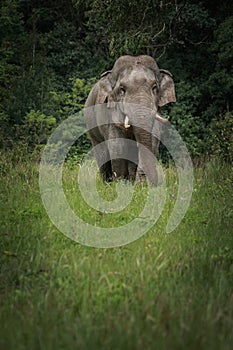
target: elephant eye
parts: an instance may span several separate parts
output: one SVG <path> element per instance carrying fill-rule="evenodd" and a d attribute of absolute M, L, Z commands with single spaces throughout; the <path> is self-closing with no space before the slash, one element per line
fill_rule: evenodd
<path fill-rule="evenodd" d="M 152 87 L 152 89 L 153 93 L 157 93 L 158 89 L 158 85 L 155 83 Z"/>
<path fill-rule="evenodd" d="M 126 90 L 123 86 L 120 86 L 120 92 L 123 96 L 125 94 Z"/>

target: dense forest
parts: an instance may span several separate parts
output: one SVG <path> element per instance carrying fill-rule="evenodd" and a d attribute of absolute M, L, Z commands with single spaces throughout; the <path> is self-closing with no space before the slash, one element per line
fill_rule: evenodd
<path fill-rule="evenodd" d="M 233 101 L 232 97 L 233 79 L 233 0 L 208 0 L 204 1 L 192 0 L 133 0 L 129 1 L 121 0 L 55 0 L 1 0 L 0 28 L 1 48 L 1 65 L 0 74 L 1 86 L 0 127 L 0 147 L 8 149 L 16 145 L 24 146 L 30 152 L 40 149 L 46 142 L 48 135 L 62 120 L 81 110 L 90 88 L 103 71 L 111 68 L 116 58 L 124 54 L 148 54 L 154 57 L 161 68 L 171 70 L 176 84 L 177 102 L 163 112 L 172 116 L 172 122 L 186 142 L 193 159 L 197 159 L 206 155 L 218 155 L 228 161 L 232 161 L 232 135 L 233 123 L 232 119 Z M 78 154 L 84 152 L 89 144 L 87 137 L 77 149 Z"/>

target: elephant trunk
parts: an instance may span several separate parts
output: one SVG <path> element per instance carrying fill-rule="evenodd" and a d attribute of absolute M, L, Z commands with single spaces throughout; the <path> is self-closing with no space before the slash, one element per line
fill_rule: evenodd
<path fill-rule="evenodd" d="M 153 119 L 151 114 L 147 115 L 143 115 L 137 113 L 134 122 L 133 128 L 134 134 L 138 147 L 139 160 L 137 176 L 139 181 L 145 181 L 146 178 L 148 178 L 149 182 L 157 186 L 158 181 L 156 167 L 156 162 L 155 157 L 153 153 L 152 130 L 153 126 Z"/>

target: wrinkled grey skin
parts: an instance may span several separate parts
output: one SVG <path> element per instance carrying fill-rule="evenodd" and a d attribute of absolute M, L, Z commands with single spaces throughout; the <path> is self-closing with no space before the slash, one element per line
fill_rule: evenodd
<path fill-rule="evenodd" d="M 159 108 L 169 103 L 176 101 L 175 95 L 174 84 L 171 74 L 167 71 L 159 69 L 155 61 L 151 56 L 122 56 L 115 63 L 112 70 L 104 73 L 101 78 L 92 89 L 87 99 L 85 106 L 84 115 L 93 147 L 104 141 L 111 139 L 111 144 L 101 146 L 101 151 L 95 152 L 95 156 L 103 179 L 107 181 L 116 178 L 126 178 L 139 181 L 144 181 L 146 177 L 153 184 L 157 184 L 157 173 L 154 158 L 150 156 L 143 146 L 156 153 L 159 143 L 158 139 L 151 136 L 154 129 L 159 129 L 159 124 L 168 121 L 160 116 Z M 134 159 L 135 163 L 120 157 L 127 152 L 130 156 L 130 159 Z M 126 141 L 127 139 L 135 140 L 134 145 L 129 147 Z M 106 125 L 97 126 L 104 121 Z M 106 159 L 111 159 L 104 163 Z"/>

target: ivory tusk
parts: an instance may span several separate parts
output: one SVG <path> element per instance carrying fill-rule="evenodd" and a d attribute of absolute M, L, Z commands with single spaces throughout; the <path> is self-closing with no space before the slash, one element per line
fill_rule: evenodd
<path fill-rule="evenodd" d="M 163 118 L 157 113 L 156 112 L 155 118 L 161 122 L 164 123 L 168 123 L 171 119 L 169 116 L 168 119 Z"/>
<path fill-rule="evenodd" d="M 126 129 L 130 127 L 132 125 L 129 124 L 129 120 L 128 116 L 125 117 L 124 126 Z"/>

